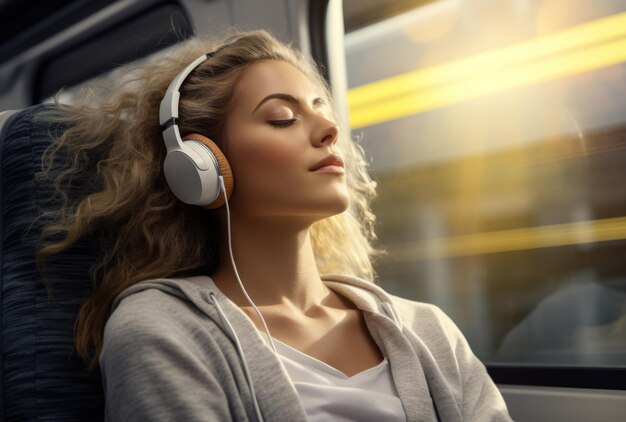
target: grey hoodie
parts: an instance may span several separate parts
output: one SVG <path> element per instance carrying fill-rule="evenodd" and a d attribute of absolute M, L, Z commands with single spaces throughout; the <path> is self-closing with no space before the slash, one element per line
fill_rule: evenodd
<path fill-rule="evenodd" d="M 147 280 L 125 290 L 115 300 L 105 328 L 100 364 L 106 399 L 106 421 L 112 421 L 307 421 L 295 388 L 279 358 L 274 354 L 250 319 L 216 287 L 209 276 Z M 327 287 L 348 298 L 363 311 L 370 333 L 390 363 L 393 378 L 409 421 L 510 421 L 506 406 L 497 388 L 455 324 L 437 307 L 400 298 L 387 293 L 377 285 L 358 278 L 342 275 L 328 275 L 323 278 Z"/>

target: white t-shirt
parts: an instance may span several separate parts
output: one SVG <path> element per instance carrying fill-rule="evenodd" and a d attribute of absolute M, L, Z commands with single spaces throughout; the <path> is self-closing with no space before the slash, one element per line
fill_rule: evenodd
<path fill-rule="evenodd" d="M 309 421 L 315 422 L 322 421 L 345 422 L 350 421 L 369 422 L 390 421 L 406 421 L 406 416 L 392 377 L 390 366 L 387 357 L 376 366 L 349 377 L 333 367 L 292 347 L 273 338 L 274 343 L 282 362 L 295 386 Z M 269 345 L 269 341 L 263 332 L 262 336 Z"/>

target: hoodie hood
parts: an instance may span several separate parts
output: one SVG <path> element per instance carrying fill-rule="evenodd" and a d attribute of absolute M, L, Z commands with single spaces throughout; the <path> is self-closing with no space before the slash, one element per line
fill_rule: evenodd
<path fill-rule="evenodd" d="M 390 295 L 377 285 L 364 279 L 353 276 L 338 274 L 329 274 L 321 277 L 327 286 L 352 301 L 359 309 L 376 314 L 381 314 L 392 320 L 401 332 L 403 327 L 400 315 L 393 302 Z"/>
<path fill-rule="evenodd" d="M 204 311 L 217 323 L 222 326 L 222 317 L 218 309 L 207 309 L 207 303 L 227 303 L 236 306 L 228 297 L 224 295 L 209 276 L 196 276 L 185 278 L 167 278 L 146 280 L 131 286 L 118 295 L 114 301 L 110 312 L 112 313 L 126 297 L 151 289 L 157 289 L 192 303 Z M 359 309 L 376 314 L 380 314 L 388 318 L 402 331 L 402 324 L 397 310 L 391 299 L 390 295 L 381 288 L 373 283 L 357 277 L 341 274 L 328 274 L 321 277 L 326 286 L 353 302 Z"/>

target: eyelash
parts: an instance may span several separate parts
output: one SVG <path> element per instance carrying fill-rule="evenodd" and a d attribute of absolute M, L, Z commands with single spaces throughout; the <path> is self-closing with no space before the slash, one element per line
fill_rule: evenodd
<path fill-rule="evenodd" d="M 287 127 L 293 124 L 296 120 L 295 118 L 291 118 L 293 119 L 277 120 L 272 121 L 268 122 L 273 126 L 278 127 Z"/>

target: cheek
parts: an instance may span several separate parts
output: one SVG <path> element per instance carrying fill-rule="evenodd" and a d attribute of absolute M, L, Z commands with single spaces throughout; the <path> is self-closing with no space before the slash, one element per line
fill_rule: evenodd
<path fill-rule="evenodd" d="M 290 142 L 290 139 L 282 139 L 257 137 L 248 139 L 239 143 L 234 159 L 233 172 L 239 177 L 241 182 L 251 186 L 256 186 L 260 183 L 272 182 L 272 185 L 282 185 L 296 174 L 305 171 L 307 164 L 304 160 L 304 151 L 294 142 Z"/>
<path fill-rule="evenodd" d="M 269 171 L 293 168 L 298 165 L 297 161 L 301 154 L 295 147 L 294 145 L 285 145 L 279 146 L 275 144 L 260 142 L 250 149 L 249 154 L 250 159 L 256 162 L 256 167 Z"/>

